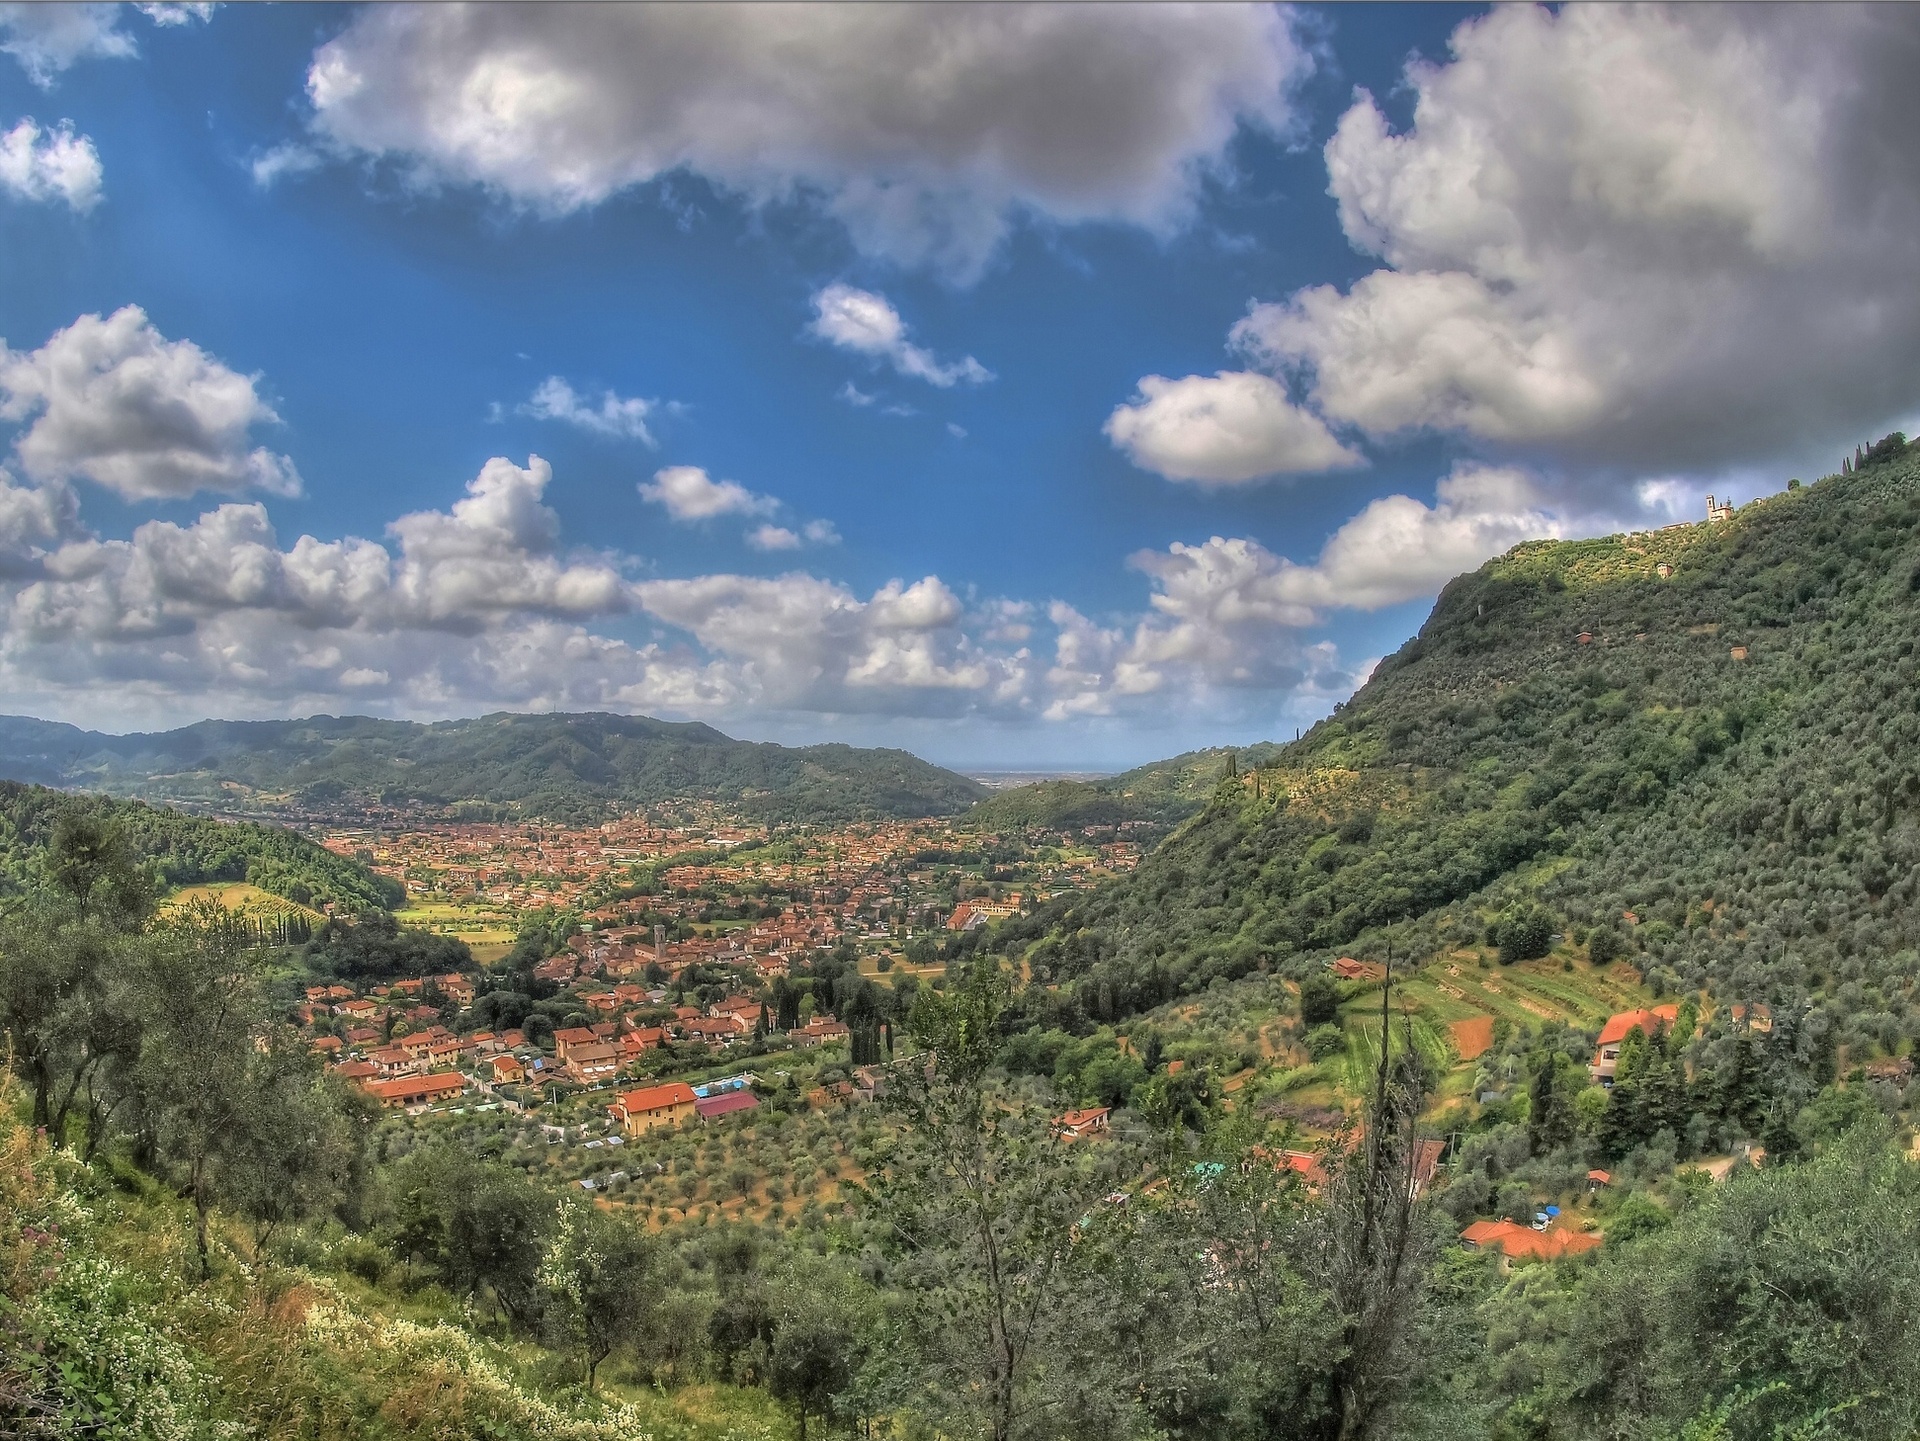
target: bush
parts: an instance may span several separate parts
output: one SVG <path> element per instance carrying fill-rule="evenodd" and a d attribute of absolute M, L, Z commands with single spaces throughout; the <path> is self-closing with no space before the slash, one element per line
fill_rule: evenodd
<path fill-rule="evenodd" d="M 1589 960 L 1596 965 L 1606 965 L 1626 955 L 1627 948 L 1624 940 L 1615 928 L 1608 926 L 1596 928 L 1589 937 L 1588 944 Z"/>
<path fill-rule="evenodd" d="M 1550 948 L 1552 922 L 1539 908 L 1529 907 L 1507 913 L 1497 925 L 1496 936 L 1500 963 L 1504 965 L 1545 956 Z"/>
<path fill-rule="evenodd" d="M 1345 1039 L 1343 1031 L 1337 1025 L 1323 1024 L 1310 1031 L 1306 1038 L 1306 1047 L 1310 1056 L 1316 1061 L 1324 1060 L 1345 1050 Z"/>
<path fill-rule="evenodd" d="M 1636 1193 L 1628 1196 L 1619 1206 L 1609 1219 L 1605 1229 L 1608 1241 L 1615 1243 L 1625 1242 L 1661 1230 L 1671 1224 L 1671 1218 L 1665 1210 L 1645 1196 Z"/>
<path fill-rule="evenodd" d="M 1340 997 L 1337 985 L 1327 977 L 1315 975 L 1308 978 L 1301 983 L 1299 1004 L 1302 1023 L 1308 1027 L 1324 1026 L 1336 1022 L 1339 1014 Z"/>

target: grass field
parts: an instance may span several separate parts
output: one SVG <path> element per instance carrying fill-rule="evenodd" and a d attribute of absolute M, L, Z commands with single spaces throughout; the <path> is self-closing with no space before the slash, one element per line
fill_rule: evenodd
<path fill-rule="evenodd" d="M 396 912 L 396 918 L 405 926 L 456 937 L 473 946 L 502 945 L 501 956 L 514 939 L 515 925 L 513 918 L 494 907 L 464 906 L 442 901 L 417 901 Z"/>
<path fill-rule="evenodd" d="M 184 887 L 169 896 L 164 904 L 168 907 L 184 906 L 196 900 L 211 899 L 229 910 L 247 914 L 271 914 L 296 913 L 304 915 L 317 925 L 327 918 L 321 913 L 247 883 L 218 883 Z"/>

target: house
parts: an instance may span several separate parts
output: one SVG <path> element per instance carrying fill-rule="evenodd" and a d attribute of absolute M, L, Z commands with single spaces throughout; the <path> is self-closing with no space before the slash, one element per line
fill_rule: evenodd
<path fill-rule="evenodd" d="M 1329 971 L 1335 978 L 1345 980 L 1378 980 L 1385 978 L 1385 968 L 1378 963 L 1366 962 L 1349 957 L 1340 957 L 1330 965 Z"/>
<path fill-rule="evenodd" d="M 442 1073 L 433 1075 L 404 1077 L 396 1079 L 363 1081 L 363 1085 L 386 1109 L 414 1108 L 460 1095 L 467 1087 L 466 1077 L 458 1073 Z"/>
<path fill-rule="evenodd" d="M 380 1078 L 381 1074 L 379 1067 L 370 1061 L 362 1060 L 348 1060 L 334 1067 L 333 1074 L 346 1081 L 363 1081 Z"/>
<path fill-rule="evenodd" d="M 757 1109 L 760 1103 L 751 1091 L 741 1089 L 695 1099 L 695 1110 L 701 1122 L 711 1122 L 727 1116 Z"/>
<path fill-rule="evenodd" d="M 1309 1193 L 1317 1193 L 1328 1179 L 1322 1159 L 1316 1153 L 1294 1150 L 1284 1150 L 1279 1153 L 1278 1167 L 1299 1176 Z"/>
<path fill-rule="evenodd" d="M 1557 1226 L 1544 1231 L 1537 1231 L 1507 1220 L 1482 1220 L 1470 1224 L 1460 1235 L 1462 1244 L 1472 1249 L 1497 1249 L 1510 1261 L 1518 1259 L 1555 1259 L 1592 1250 L 1601 1245 L 1603 1238 L 1599 1233 L 1577 1231 Z"/>
<path fill-rule="evenodd" d="M 1054 1119 L 1052 1126 L 1054 1133 L 1063 1138 L 1075 1138 L 1107 1130 L 1110 1116 L 1110 1107 L 1092 1107 L 1072 1110 Z"/>
<path fill-rule="evenodd" d="M 514 1050 L 522 1047 L 527 1044 L 524 1032 L 519 1029 L 511 1029 L 501 1034 L 499 1038 L 499 1048 L 507 1050 Z"/>
<path fill-rule="evenodd" d="M 1587 1173 L 1587 1181 L 1589 1190 L 1594 1191 L 1605 1188 L 1611 1184 L 1611 1173 L 1603 1169 L 1590 1169 Z"/>
<path fill-rule="evenodd" d="M 849 1028 L 831 1016 L 815 1016 L 804 1025 L 789 1032 L 789 1038 L 800 1044 L 809 1045 L 846 1040 L 850 1034 Z"/>
<path fill-rule="evenodd" d="M 497 1054 L 491 1058 L 492 1079 L 497 1083 L 506 1084 L 519 1083 L 525 1079 L 525 1068 L 519 1059 L 510 1054 Z"/>
<path fill-rule="evenodd" d="M 583 1085 L 593 1084 L 613 1078 L 622 1062 L 616 1045 L 601 1041 L 590 1044 L 576 1044 L 570 1047 L 565 1066 L 568 1077 Z"/>
<path fill-rule="evenodd" d="M 696 1098 L 690 1086 L 683 1082 L 673 1082 L 624 1093 L 612 1108 L 627 1135 L 638 1136 L 658 1126 L 678 1125 L 696 1115 Z"/>
<path fill-rule="evenodd" d="M 558 1030 L 554 1033 L 555 1059 L 563 1064 L 569 1060 L 573 1049 L 578 1046 L 592 1046 L 610 1041 L 616 1029 L 612 1023 L 600 1023 L 587 1027 L 575 1027 Z"/>
<path fill-rule="evenodd" d="M 622 1064 L 629 1064 L 637 1060 L 646 1052 L 663 1044 L 667 1034 L 659 1027 L 633 1030 L 621 1035 L 616 1043 Z"/>
<path fill-rule="evenodd" d="M 330 1035 L 323 1035 L 315 1039 L 311 1044 L 311 1048 L 316 1052 L 324 1056 L 335 1056 L 343 1050 L 344 1044 L 338 1037 Z"/>
<path fill-rule="evenodd" d="M 1678 1012 L 1677 1003 L 1658 1007 L 1615 1014 L 1608 1019 L 1600 1034 L 1594 1059 L 1589 1068 L 1590 1079 L 1596 1084 L 1608 1087 L 1612 1085 L 1621 1048 L 1627 1037 L 1637 1029 L 1650 1039 L 1674 1023 Z"/>
<path fill-rule="evenodd" d="M 687 1037 L 709 1043 L 729 1044 L 740 1036 L 751 1032 L 751 1022 L 743 1022 L 736 1015 L 722 1017 L 697 1018 L 684 1023 L 683 1030 Z"/>

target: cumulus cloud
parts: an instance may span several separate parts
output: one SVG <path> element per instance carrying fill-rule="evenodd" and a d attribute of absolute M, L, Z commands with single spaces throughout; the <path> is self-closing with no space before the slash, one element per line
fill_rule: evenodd
<path fill-rule="evenodd" d="M 537 387 L 528 401 L 520 407 L 522 413 L 541 419 L 556 420 L 606 437 L 638 439 L 649 446 L 656 445 L 646 421 L 657 405 L 656 401 L 637 398 L 622 398 L 609 389 L 601 392 L 597 405 L 576 392 L 563 377 L 550 376 Z"/>
<path fill-rule="evenodd" d="M 800 535 L 790 528 L 764 523 L 745 534 L 746 543 L 754 549 L 768 552 L 798 549 L 802 543 Z"/>
<path fill-rule="evenodd" d="M 1289 92 L 1311 67 L 1286 10 L 1252 6 L 444 6 L 368 8 L 315 54 L 306 83 L 318 131 L 346 150 L 395 159 L 422 180 L 481 184 L 517 202 L 562 213 L 682 170 L 757 204 L 803 197 L 843 222 L 862 251 L 906 264 L 930 264 L 961 280 L 977 276 L 1021 212 L 1055 222 L 1120 221 L 1164 232 L 1186 220 L 1204 176 L 1223 172 L 1229 143 L 1244 125 L 1275 132 L 1290 125 Z"/>
<path fill-rule="evenodd" d="M 1385 265 L 1347 289 L 1316 285 L 1252 311 L 1235 336 L 1252 355 L 1305 379 L 1309 401 L 1328 420 L 1379 434 L 1433 429 L 1598 467 L 1723 467 L 1860 434 L 1909 410 L 1920 353 L 1920 153 L 1910 143 L 1920 112 L 1911 76 L 1920 58 L 1920 15 L 1901 7 L 1501 7 L 1456 29 L 1448 62 L 1411 66 L 1412 126 L 1396 134 L 1370 95 L 1360 93 L 1325 148 L 1331 190 L 1348 236 Z"/>
<path fill-rule="evenodd" d="M 663 506 L 675 521 L 699 521 L 725 515 L 754 515 L 767 514 L 778 508 L 778 502 L 769 496 L 757 494 L 731 480 L 712 480 L 704 469 L 692 466 L 672 466 L 657 471 L 652 481 L 642 483 L 638 489 L 645 500 Z"/>
<path fill-rule="evenodd" d="M 1142 378 L 1133 402 L 1114 410 L 1103 433 L 1138 466 L 1171 479 L 1209 486 L 1239 484 L 1273 475 L 1321 472 L 1363 465 L 1364 457 L 1340 443 L 1318 417 L 1292 403 L 1284 386 L 1264 374 L 1222 371 L 1211 377 L 1192 375 L 1176 380 L 1154 375 Z"/>
<path fill-rule="evenodd" d="M 157 26 L 165 28 L 182 26 L 210 20 L 216 6 L 208 0 L 190 0 L 190 3 L 139 3 L 136 8 Z"/>
<path fill-rule="evenodd" d="M 71 121 L 64 121 L 46 132 L 29 116 L 0 136 L 0 188 L 28 201 L 61 201 L 75 211 L 86 212 L 97 203 L 101 196 L 102 166 L 91 138 L 75 134 Z"/>
<path fill-rule="evenodd" d="M 14 446 L 25 471 L 37 480 L 84 477 L 130 500 L 183 497 L 204 490 L 235 492 L 256 489 L 283 496 L 300 493 L 300 478 L 290 458 L 247 443 L 253 426 L 277 423 L 279 417 L 256 391 L 257 379 L 233 371 L 188 340 L 167 341 L 138 306 L 127 306 L 108 317 L 84 315 L 32 352 L 12 351 L 0 339 L 0 421 L 30 422 Z"/>
<path fill-rule="evenodd" d="M 898 373 L 947 389 L 958 383 L 980 384 L 992 379 L 992 373 L 970 355 L 948 365 L 938 361 L 931 353 L 908 340 L 906 325 L 893 305 L 882 295 L 838 283 L 825 287 L 812 298 L 816 314 L 810 326 L 812 333 L 837 347 L 890 363 Z M 873 398 L 860 395 L 849 383 L 845 397 L 855 404 L 869 404 Z"/>
<path fill-rule="evenodd" d="M 14 56 L 35 84 L 47 88 L 58 74 L 83 58 L 125 58 L 137 53 L 133 38 L 118 28 L 119 8 L 111 4 L 42 4 L 0 3 L 0 51 Z"/>

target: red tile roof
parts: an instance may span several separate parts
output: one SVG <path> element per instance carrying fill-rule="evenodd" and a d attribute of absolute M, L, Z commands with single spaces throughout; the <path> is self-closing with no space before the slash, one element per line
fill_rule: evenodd
<path fill-rule="evenodd" d="M 1634 1028 L 1639 1028 L 1650 1038 L 1662 1024 L 1669 1026 L 1677 1020 L 1678 1004 L 1669 1004 L 1646 1010 L 1638 1010 L 1616 1014 L 1610 1017 L 1601 1031 L 1598 1044 L 1605 1045 L 1623 1040 Z"/>
<path fill-rule="evenodd" d="M 630 1114 L 642 1114 L 694 1103 L 696 1098 L 690 1086 L 683 1082 L 672 1082 L 626 1093 L 620 1097 L 619 1105 Z"/>
<path fill-rule="evenodd" d="M 1541 1232 L 1506 1220 L 1481 1220 L 1471 1224 L 1460 1234 L 1462 1242 L 1478 1248 L 1495 1247 L 1511 1258 L 1533 1258 L 1554 1259 L 1591 1250 L 1602 1244 L 1602 1237 L 1598 1233 L 1576 1231 L 1560 1226 Z"/>
<path fill-rule="evenodd" d="M 756 1109 L 760 1102 L 750 1091 L 737 1090 L 694 1100 L 696 1110 L 702 1120 L 711 1120 L 730 1114 Z"/>

